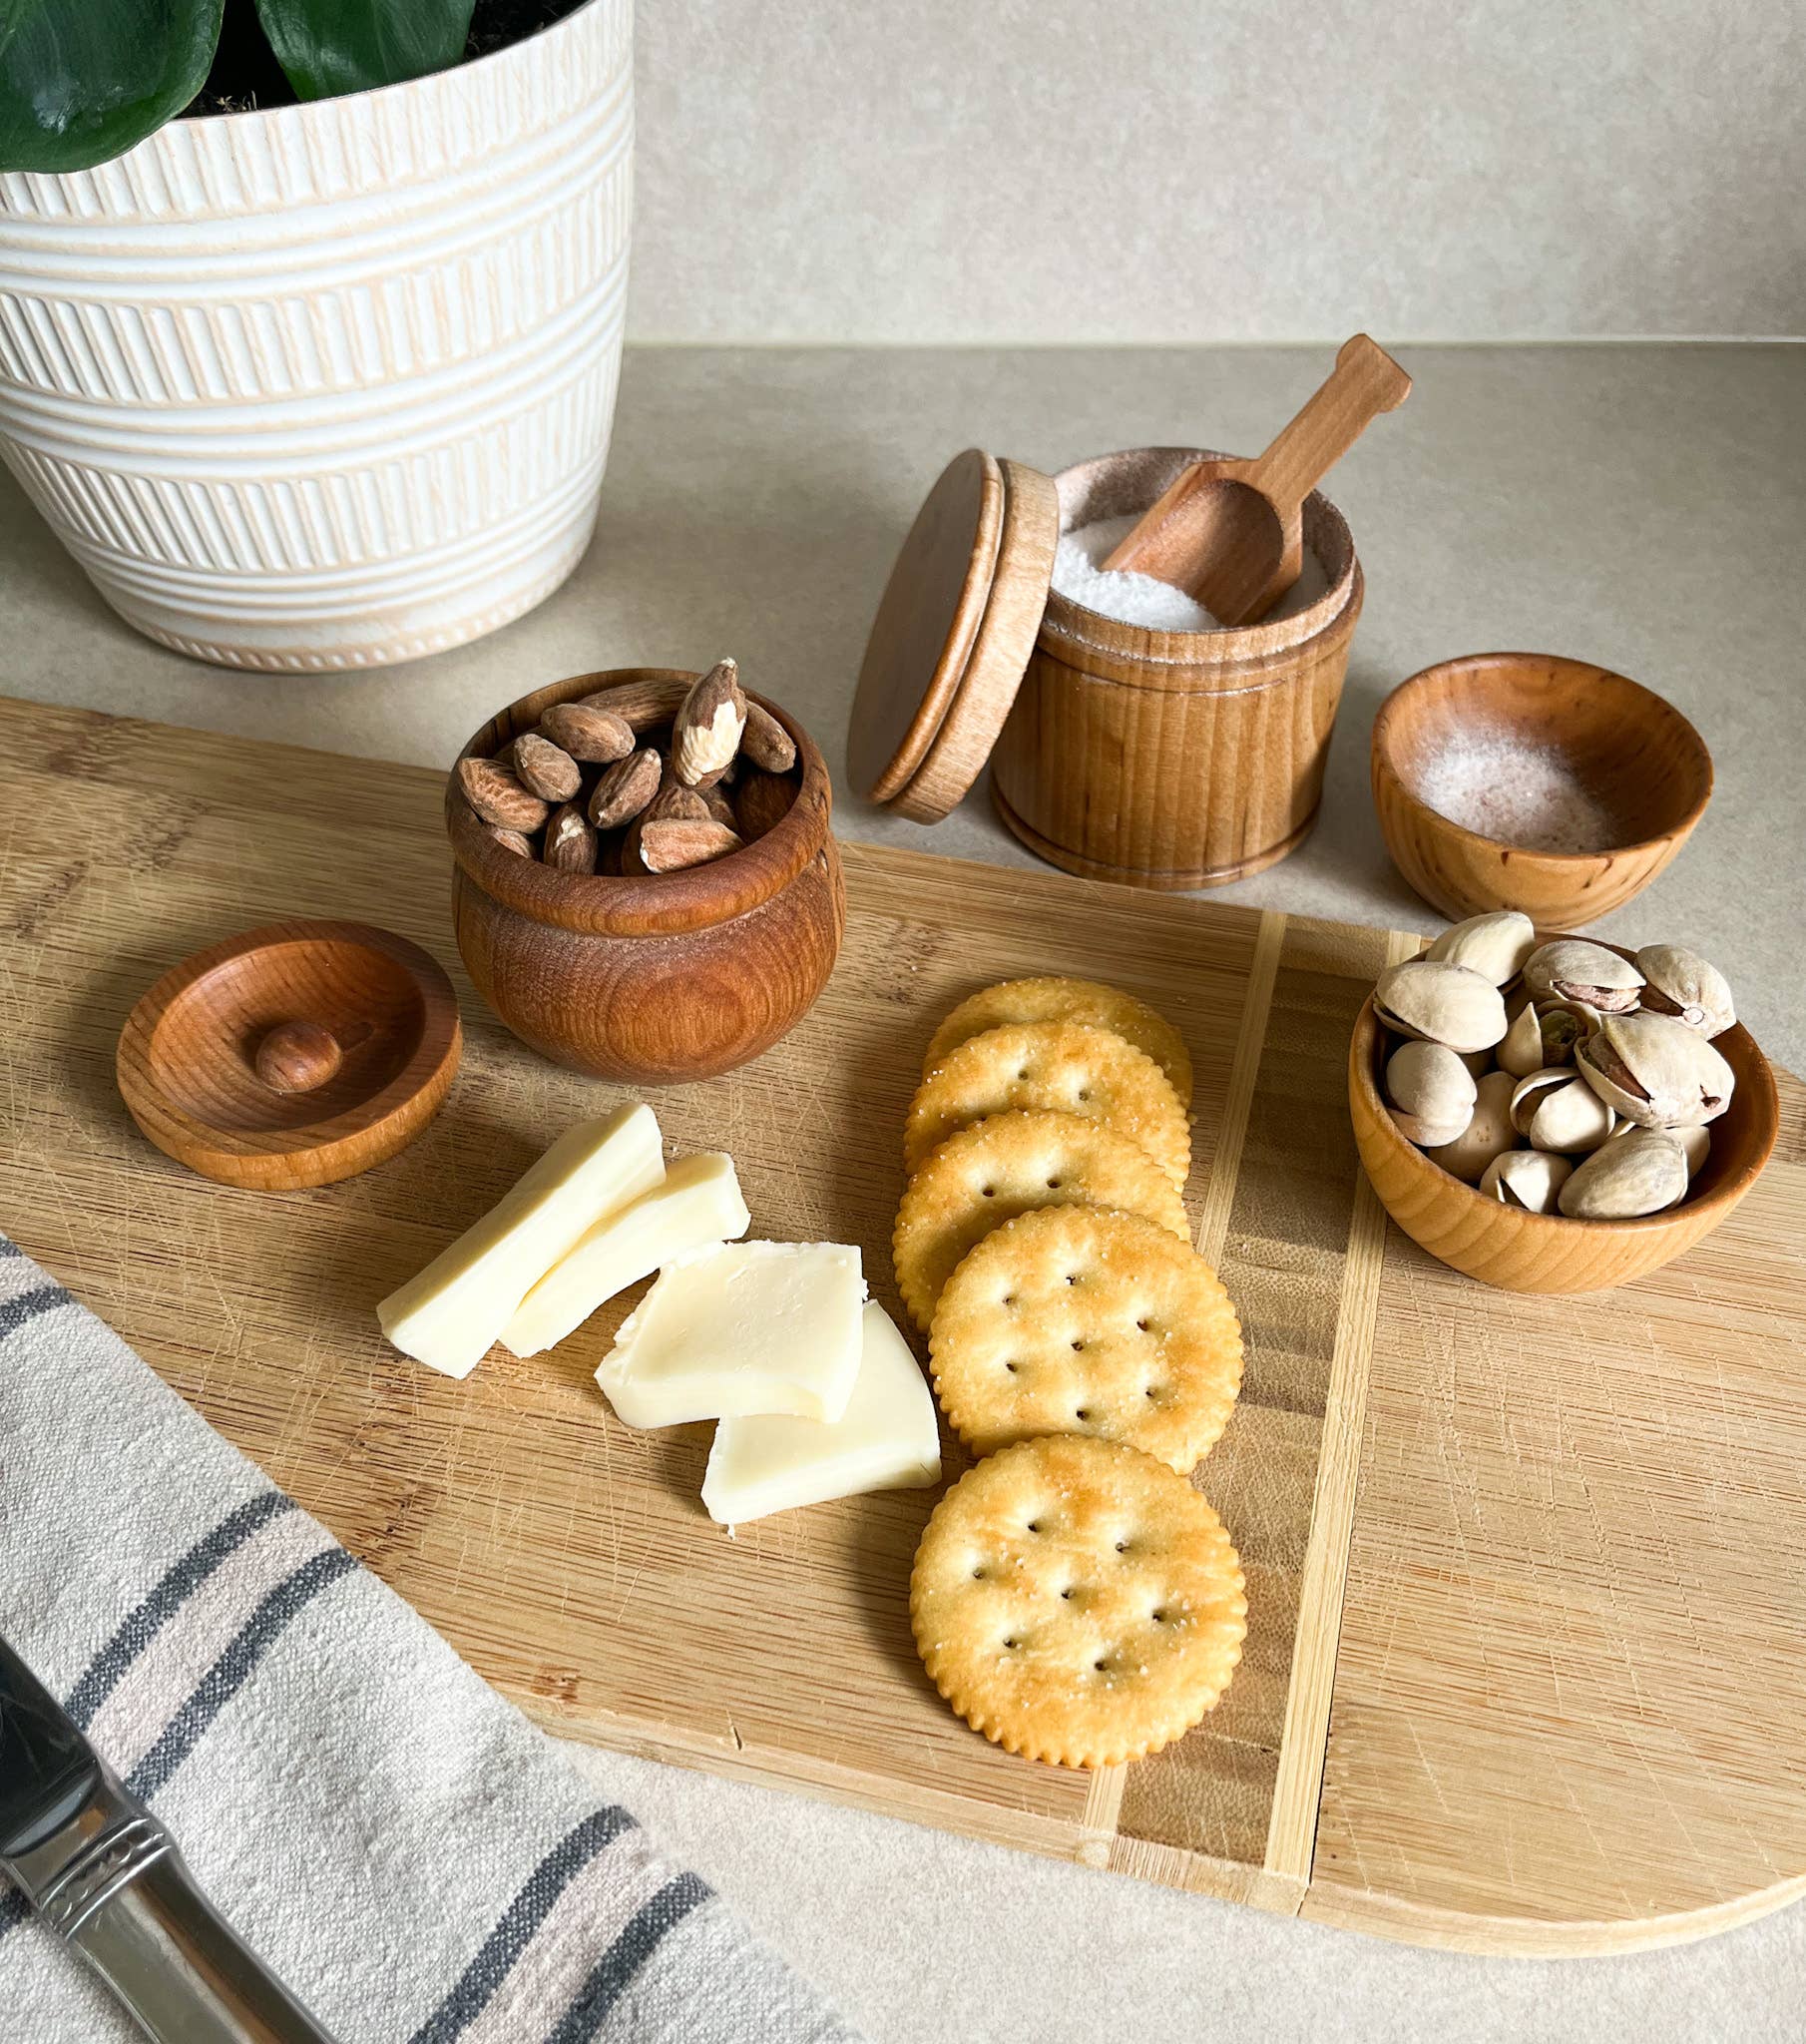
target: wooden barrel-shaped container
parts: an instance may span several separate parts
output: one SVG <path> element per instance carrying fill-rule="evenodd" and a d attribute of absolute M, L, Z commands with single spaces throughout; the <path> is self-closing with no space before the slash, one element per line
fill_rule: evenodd
<path fill-rule="evenodd" d="M 1222 884 L 1260 871 L 1293 850 L 1313 823 L 1364 583 L 1349 529 L 1331 502 L 1314 492 L 1303 509 L 1304 546 L 1321 564 L 1328 587 L 1305 607 L 1254 626 L 1206 632 L 1159 632 L 1114 620 L 1052 590 L 1024 682 L 993 755 L 993 797 L 1005 824 L 1037 853 L 1069 871 L 1154 888 L 1185 889 Z M 1066 470 L 1057 477 L 1062 532 L 1144 510 L 1201 450 L 1149 448 L 1109 455 Z"/>

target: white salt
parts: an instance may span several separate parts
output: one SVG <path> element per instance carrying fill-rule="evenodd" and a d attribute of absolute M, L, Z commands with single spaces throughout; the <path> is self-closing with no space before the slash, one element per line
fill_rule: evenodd
<path fill-rule="evenodd" d="M 1101 564 L 1138 520 L 1139 512 L 1096 522 L 1062 533 L 1052 580 L 1054 588 L 1069 599 L 1105 616 L 1157 631 L 1206 632 L 1224 629 L 1205 607 L 1174 586 L 1133 571 L 1106 571 Z M 1329 590 L 1329 579 L 1315 555 L 1306 549 L 1298 581 L 1267 615 L 1265 622 L 1285 618 L 1309 607 Z"/>
<path fill-rule="evenodd" d="M 1610 849 L 1626 841 L 1617 813 L 1589 790 L 1561 751 L 1529 744 L 1510 732 L 1478 730 L 1447 740 L 1419 764 L 1410 781 L 1414 792 L 1434 811 L 1475 832 L 1520 848 L 1554 853 L 1587 853 Z"/>

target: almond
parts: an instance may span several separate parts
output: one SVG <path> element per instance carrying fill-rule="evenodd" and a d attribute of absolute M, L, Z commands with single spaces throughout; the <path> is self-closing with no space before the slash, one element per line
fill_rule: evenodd
<path fill-rule="evenodd" d="M 556 811 L 546 826 L 543 857 L 547 865 L 562 871 L 586 874 L 594 873 L 597 867 L 598 833 L 585 817 L 577 803 L 568 801 Z"/>
<path fill-rule="evenodd" d="M 734 831 L 708 817 L 699 821 L 644 819 L 637 825 L 639 861 L 648 872 L 659 873 L 682 869 L 709 862 L 740 848 L 742 841 Z"/>
<path fill-rule="evenodd" d="M 584 703 L 557 705 L 545 712 L 540 721 L 540 733 L 577 762 L 607 765 L 627 757 L 636 749 L 633 727 L 622 717 Z"/>
<path fill-rule="evenodd" d="M 580 791 L 583 776 L 575 759 L 548 739 L 535 733 L 520 735 L 514 742 L 511 765 L 518 778 L 534 793 L 550 803 L 568 802 Z"/>
<path fill-rule="evenodd" d="M 736 663 L 723 659 L 693 684 L 673 721 L 673 765 L 677 777 L 691 788 L 719 777 L 737 754 L 746 720 L 747 704 L 737 679 Z"/>
<path fill-rule="evenodd" d="M 789 811 L 798 791 L 796 783 L 788 777 L 754 768 L 744 772 L 734 790 L 733 801 L 736 827 L 742 837 L 749 842 L 763 836 Z"/>
<path fill-rule="evenodd" d="M 699 821 L 708 818 L 710 810 L 705 797 L 701 792 L 683 785 L 672 776 L 668 765 L 665 778 L 653 799 L 642 814 L 646 822 L 657 820 Z"/>
<path fill-rule="evenodd" d="M 485 821 L 524 833 L 538 829 L 548 815 L 549 803 L 523 785 L 509 766 L 500 762 L 466 758 L 458 763 L 457 772 L 463 792 L 472 807 Z"/>
<path fill-rule="evenodd" d="M 637 817 L 653 799 L 661 784 L 663 765 L 659 752 L 645 747 L 605 768 L 591 796 L 588 811 L 590 821 L 599 829 L 613 829 Z"/>
<path fill-rule="evenodd" d="M 729 829 L 739 830 L 735 808 L 721 787 L 717 785 L 700 791 L 700 798 L 705 805 L 707 814 Z"/>
<path fill-rule="evenodd" d="M 680 681 L 642 678 L 637 680 L 618 682 L 579 700 L 582 707 L 616 716 L 629 725 L 643 741 L 656 726 L 669 724 L 685 690 Z"/>
<path fill-rule="evenodd" d="M 506 849 L 531 860 L 536 858 L 536 853 L 530 839 L 519 831 L 488 823 L 482 825 L 487 834 Z"/>
<path fill-rule="evenodd" d="M 758 704 L 747 702 L 744 730 L 741 739 L 741 751 L 752 766 L 771 773 L 782 773 L 794 766 L 797 755 L 794 741 L 780 723 Z"/>

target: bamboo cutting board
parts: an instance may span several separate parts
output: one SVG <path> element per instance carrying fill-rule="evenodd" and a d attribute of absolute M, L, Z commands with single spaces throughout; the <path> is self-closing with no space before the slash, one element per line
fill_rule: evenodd
<path fill-rule="evenodd" d="M 886 1304 L 903 1111 L 935 1020 L 973 986 L 1018 973 L 1072 971 L 1129 985 L 1180 1024 L 1198 1070 L 1191 1218 L 1242 1312 L 1249 1359 L 1238 1415 L 1199 1477 L 1241 1548 L 1251 1601 L 1246 1658 L 1220 1710 L 1166 1755 L 1091 1777 L 1013 1760 L 961 1727 L 927 1685 L 908 1637 L 907 1567 L 935 1493 L 891 1493 L 769 1519 L 728 1540 L 696 1503 L 708 1428 L 637 1436 L 613 1421 L 590 1378 L 619 1314 L 606 1312 L 548 1356 L 492 1359 L 461 1385 L 419 1369 L 380 1342 L 372 1304 L 487 1207 L 558 1130 L 618 1095 L 537 1061 L 488 1018 L 457 967 L 437 774 L 22 704 L 0 704 L 1 1224 L 524 1707 L 556 1733 L 810 1790 L 999 1841 L 1416 1940 L 1531 1952 L 1614 1948 L 1699 1934 L 1806 1891 L 1806 1091 L 1782 1074 L 1783 1140 L 1763 1184 L 1701 1249 L 1634 1288 L 1586 1300 L 1515 1297 L 1468 1283 L 1389 1229 L 1358 1174 L 1343 1098 L 1345 1040 L 1366 987 L 1407 938 L 1076 881 L 849 845 L 847 948 L 820 1005 L 785 1043 L 744 1072 L 657 1097 L 673 1146 L 732 1150 L 760 1233 L 857 1242 Z M 136 1135 L 113 1088 L 113 1045 L 135 997 L 179 956 L 235 928 L 296 913 L 378 920 L 423 943 L 454 972 L 469 1038 L 447 1110 L 417 1145 L 368 1176 L 309 1193 L 239 1194 L 187 1175 Z"/>

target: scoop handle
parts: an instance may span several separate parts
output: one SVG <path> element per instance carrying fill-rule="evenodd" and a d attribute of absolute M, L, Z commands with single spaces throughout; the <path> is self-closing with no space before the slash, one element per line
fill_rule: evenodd
<path fill-rule="evenodd" d="M 1283 517 L 1299 508 L 1312 489 L 1354 443 L 1373 418 L 1402 404 L 1412 388 L 1412 379 L 1388 353 L 1363 332 L 1344 342 L 1328 377 L 1247 471 L 1247 481 L 1264 493 Z"/>

